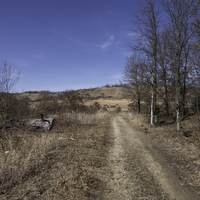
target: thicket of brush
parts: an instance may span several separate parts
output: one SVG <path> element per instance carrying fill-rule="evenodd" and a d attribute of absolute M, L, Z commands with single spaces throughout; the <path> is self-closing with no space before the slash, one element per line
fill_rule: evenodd
<path fill-rule="evenodd" d="M 4 122 L 8 120 L 21 120 L 29 118 L 40 118 L 41 113 L 46 117 L 50 117 L 52 116 L 61 119 L 69 113 L 73 115 L 79 113 L 90 114 L 94 114 L 102 108 L 98 102 L 94 102 L 94 104 L 89 106 L 84 105 L 83 100 L 77 91 L 66 91 L 62 93 L 56 98 L 51 96 L 47 93 L 43 91 L 40 95 L 40 101 L 36 102 L 31 102 L 27 97 L 19 100 L 15 97 L 18 95 L 11 93 L 0 93 L 0 122 L 3 127 Z"/>

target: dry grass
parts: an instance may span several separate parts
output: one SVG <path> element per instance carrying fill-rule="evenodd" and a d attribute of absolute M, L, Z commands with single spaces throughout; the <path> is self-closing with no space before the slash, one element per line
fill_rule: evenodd
<path fill-rule="evenodd" d="M 106 98 L 121 99 L 123 96 L 124 92 L 124 88 L 122 87 L 100 87 L 102 88 L 91 89 L 83 90 L 79 90 L 80 94 L 85 97 L 95 98 L 100 97 Z"/>
<path fill-rule="evenodd" d="M 74 119 L 78 120 L 81 124 L 95 124 L 102 120 L 103 119 L 107 118 L 108 117 L 110 116 L 105 112 L 98 112 L 94 114 L 80 113 L 73 115 L 72 115 L 69 113 L 65 115 L 66 119 Z"/>
<path fill-rule="evenodd" d="M 19 183 L 34 169 L 38 169 L 38 165 L 43 162 L 45 154 L 52 148 L 54 142 L 58 137 L 54 134 L 50 134 L 50 135 L 46 133 L 38 135 L 39 134 L 31 134 L 27 131 L 23 131 L 17 132 L 15 131 L 5 132 L 5 136 L 1 138 L 1 147 L 0 151 L 1 155 L 0 160 L 0 182 L 2 186 L 5 186 L 14 184 Z"/>
<path fill-rule="evenodd" d="M 147 122 L 146 115 L 142 114 L 126 113 L 123 113 L 123 117 L 133 126 L 140 126 L 147 125 Z"/>
<path fill-rule="evenodd" d="M 130 102 L 129 100 L 125 99 L 118 99 L 120 100 L 112 99 L 105 99 L 101 98 L 97 100 L 90 100 L 85 102 L 85 105 L 90 106 L 88 105 L 92 105 L 95 101 L 99 103 L 101 103 L 99 104 L 103 107 L 105 105 L 109 106 L 108 111 L 113 111 L 117 108 L 112 108 L 112 106 L 116 106 L 116 105 L 121 107 L 122 111 L 128 111 L 128 105 Z"/>
<path fill-rule="evenodd" d="M 86 199 L 101 199 L 103 194 L 108 176 L 109 170 L 107 170 L 107 157 L 110 144 L 109 137 L 106 133 L 110 126 L 109 124 L 108 117 L 103 114 L 89 115 L 80 114 L 75 117 L 81 122 L 77 124 L 73 123 L 69 125 L 67 119 L 63 119 L 62 122 L 56 122 L 54 129 L 59 130 L 59 133 L 55 132 L 32 132 L 25 130 L 9 130 L 1 136 L 0 181 L 0 199 Z"/>
<path fill-rule="evenodd" d="M 108 87 L 103 87 L 101 88 L 91 89 L 83 90 L 79 90 L 80 95 L 83 97 L 85 105 L 88 106 L 93 105 L 95 101 L 96 102 L 100 103 L 103 108 L 104 105 L 108 105 L 109 107 L 117 105 L 121 107 L 123 112 L 128 110 L 128 106 L 127 106 L 130 102 L 129 100 L 125 99 L 123 99 L 124 92 L 124 88 L 122 87 L 114 87 L 106 88 Z M 40 94 L 39 93 L 33 94 L 35 93 L 19 93 L 21 94 L 16 94 L 17 98 L 18 99 L 22 99 L 27 97 L 30 101 L 36 101 L 41 98 Z M 59 96 L 58 94 L 51 94 L 47 95 L 50 97 L 50 96 L 55 98 Z M 32 107 L 34 108 L 37 104 L 37 102 L 31 102 Z M 112 107 L 107 110 L 109 111 L 113 111 Z"/>

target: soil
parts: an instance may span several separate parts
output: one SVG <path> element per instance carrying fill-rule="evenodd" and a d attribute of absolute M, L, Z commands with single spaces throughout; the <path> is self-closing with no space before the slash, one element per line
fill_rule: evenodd
<path fill-rule="evenodd" d="M 127 199 L 148 200 L 196 200 L 200 199 L 200 150 L 198 141 L 178 135 L 173 135 L 171 131 L 164 128 L 155 128 L 133 127 L 124 119 L 122 115 L 118 114 L 100 123 L 84 127 L 71 127 L 67 129 L 62 133 L 58 133 L 58 138 L 74 138 L 70 139 L 57 140 L 51 150 L 46 154 L 38 167 L 33 169 L 21 182 L 15 183 L 8 185 L 0 185 L 0 200 L 7 199 L 29 200 L 36 199 L 77 199 L 122 200 Z"/>

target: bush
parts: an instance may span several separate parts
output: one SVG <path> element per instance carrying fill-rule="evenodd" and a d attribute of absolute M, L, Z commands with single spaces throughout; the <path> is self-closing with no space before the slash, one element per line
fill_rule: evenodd
<path fill-rule="evenodd" d="M 107 107 L 105 105 L 102 109 L 103 111 L 107 111 Z"/>
<path fill-rule="evenodd" d="M 98 111 L 99 109 L 100 111 L 101 107 L 100 103 L 96 102 L 94 102 L 93 106 L 97 108 Z"/>
<path fill-rule="evenodd" d="M 84 99 L 80 96 L 79 92 L 72 90 L 68 91 L 66 91 L 61 94 L 63 95 L 60 95 L 60 100 L 61 100 L 64 107 L 62 108 L 65 108 L 65 111 L 70 112 L 75 111 L 79 111 L 82 106 L 84 105 L 83 100 Z"/>
<path fill-rule="evenodd" d="M 118 113 L 121 112 L 121 107 L 118 106 L 116 109 L 117 114 Z"/>
<path fill-rule="evenodd" d="M 28 100 L 26 98 L 19 100 L 15 97 L 15 95 L 10 93 L 6 94 L 7 93 L 1 93 L 0 98 L 0 110 L 1 120 L 4 121 L 12 119 L 16 119 L 17 120 L 22 119 L 26 117 L 30 114 L 30 108 Z"/>

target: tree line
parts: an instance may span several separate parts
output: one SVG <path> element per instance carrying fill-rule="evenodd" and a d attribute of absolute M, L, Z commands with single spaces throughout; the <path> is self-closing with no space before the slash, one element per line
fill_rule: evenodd
<path fill-rule="evenodd" d="M 132 54 L 127 58 L 125 68 L 123 74 L 123 81 L 130 87 L 127 87 L 127 96 L 132 99 L 132 106 L 136 107 L 139 114 L 143 106 L 142 101 L 147 103 L 145 108 L 150 114 L 150 123 L 154 124 L 160 112 L 160 105 L 162 104 L 164 116 L 168 116 L 172 113 L 175 113 L 177 125 L 177 129 L 179 132 L 181 119 L 186 115 L 188 111 L 189 101 L 192 97 L 195 98 L 195 103 L 198 113 L 199 111 L 199 79 L 200 69 L 199 65 L 200 57 L 200 0 L 146 0 L 142 1 L 139 1 L 139 10 L 133 17 L 132 23 L 133 25 L 131 30 L 133 35 L 132 40 L 129 45 Z"/>

